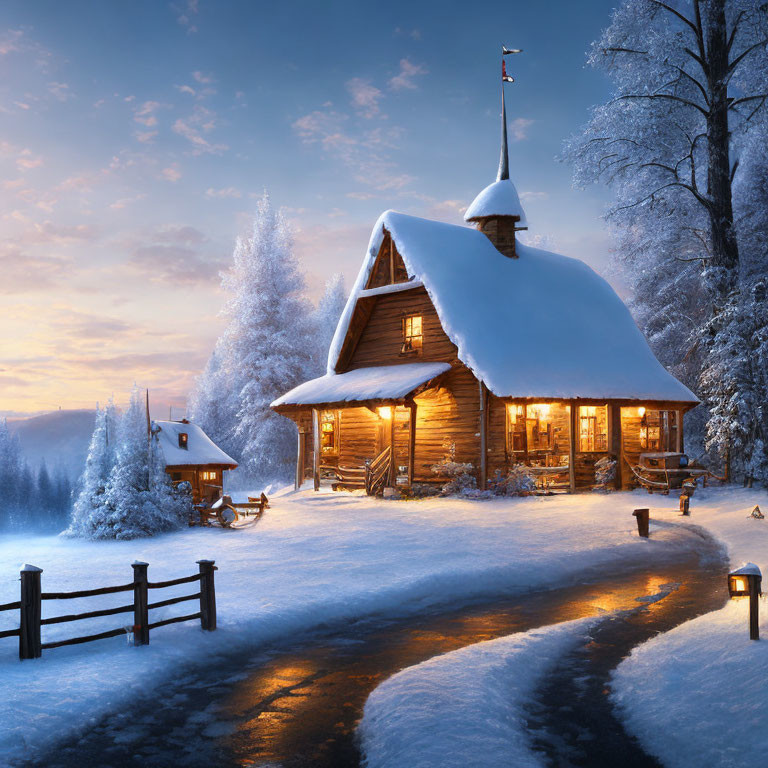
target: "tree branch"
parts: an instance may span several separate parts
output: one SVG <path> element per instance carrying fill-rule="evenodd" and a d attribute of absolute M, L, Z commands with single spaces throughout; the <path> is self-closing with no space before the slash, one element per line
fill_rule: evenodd
<path fill-rule="evenodd" d="M 739 55 L 728 65 L 727 74 L 729 77 L 733 72 L 741 61 L 754 50 L 762 46 L 768 45 L 768 38 L 765 38 L 746 49 Z"/>
<path fill-rule="evenodd" d="M 692 29 L 694 33 L 698 33 L 696 25 L 684 15 L 661 0 L 648 0 L 652 3 L 657 6 L 666 10 L 674 15 Z"/>
<path fill-rule="evenodd" d="M 646 99 L 650 100 L 663 99 L 675 101 L 694 108 L 700 112 L 706 117 L 709 115 L 708 110 L 706 110 L 694 102 L 672 94 L 628 94 L 616 98 L 614 101 L 632 99 Z"/>
<path fill-rule="evenodd" d="M 675 181 L 666 184 L 659 187 L 643 198 L 635 202 L 628 205 L 618 207 L 608 214 L 610 216 L 621 211 L 630 209 L 636 207 L 653 198 L 660 192 L 671 187 L 680 187 L 689 191 L 705 208 L 709 209 L 711 205 L 710 201 L 704 197 L 694 188 L 689 185 L 679 181 Z"/>

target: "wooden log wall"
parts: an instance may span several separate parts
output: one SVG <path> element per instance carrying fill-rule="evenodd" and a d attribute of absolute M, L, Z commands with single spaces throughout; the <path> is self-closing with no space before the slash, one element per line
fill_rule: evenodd
<path fill-rule="evenodd" d="M 341 408 L 340 417 L 340 441 L 338 462 L 340 466 L 355 467 L 363 466 L 366 460 L 373 459 L 384 446 L 379 447 L 380 438 L 381 420 L 376 414 L 366 407 Z"/>
<path fill-rule="evenodd" d="M 409 277 L 404 263 L 392 241 L 388 232 L 384 239 L 371 272 L 366 288 L 379 287 L 393 283 L 407 281 Z"/>
<path fill-rule="evenodd" d="M 379 296 L 348 364 L 349 370 L 363 367 L 426 361 L 450 361 L 456 358 L 457 350 L 443 330 L 436 311 L 425 289 L 418 288 L 411 290 Z M 422 315 L 423 345 L 421 354 L 402 354 L 403 334 L 402 328 L 403 318 L 408 315 Z"/>
<path fill-rule="evenodd" d="M 634 465 L 638 463 L 640 453 L 644 452 L 640 442 L 640 431 L 642 419 L 636 407 L 621 408 L 622 455 L 626 460 L 621 462 L 621 480 L 623 489 L 636 485 L 634 477 L 626 461 Z"/>
<path fill-rule="evenodd" d="M 415 397 L 417 408 L 415 456 L 414 461 L 414 478 L 416 482 L 436 481 L 437 477 L 431 470 L 432 466 L 449 457 L 450 444 L 455 444 L 455 461 L 460 462 L 470 462 L 479 470 L 479 403 L 477 378 L 464 366 L 459 364 L 440 380 L 439 385 Z"/>

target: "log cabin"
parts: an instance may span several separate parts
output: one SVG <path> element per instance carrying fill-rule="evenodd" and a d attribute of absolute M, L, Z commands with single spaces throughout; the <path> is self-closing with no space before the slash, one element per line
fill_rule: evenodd
<path fill-rule="evenodd" d="M 293 420 L 298 428 L 296 487 L 311 478 L 317 491 L 322 473 L 331 471 L 339 480 L 336 489 L 401 487 L 440 481 L 431 467 L 449 459 L 472 464 L 480 489 L 494 476 L 520 464 L 528 466 L 543 488 L 573 492 L 596 487 L 596 463 L 605 456 L 616 460 L 615 488 L 633 486 L 632 468 L 643 452 L 682 453 L 684 413 L 698 404 L 696 396 L 660 365 L 621 299 L 607 282 L 582 261 L 522 244 L 515 235 L 528 224 L 509 171 L 506 113 L 502 91 L 502 147 L 497 179 L 480 193 L 466 211 L 464 227 L 386 211 L 375 224 L 365 258 L 333 338 L 326 375 L 300 385 L 271 403 L 275 410 Z"/>
<path fill-rule="evenodd" d="M 152 432 L 156 435 L 166 463 L 166 470 L 174 484 L 185 481 L 190 483 L 192 489 L 193 503 L 212 502 L 220 498 L 223 490 L 223 473 L 238 466 L 236 462 L 215 444 L 199 426 L 184 419 L 180 421 L 153 421 Z"/>

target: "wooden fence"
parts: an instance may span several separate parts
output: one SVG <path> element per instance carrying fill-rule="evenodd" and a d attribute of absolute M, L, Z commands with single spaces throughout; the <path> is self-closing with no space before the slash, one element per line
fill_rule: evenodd
<path fill-rule="evenodd" d="M 148 582 L 147 563 L 133 562 L 133 581 L 123 585 L 68 592 L 42 592 L 41 583 L 42 569 L 26 564 L 21 571 L 21 600 L 0 605 L 0 612 L 19 610 L 19 629 L 0 631 L 0 638 L 19 636 L 19 656 L 21 660 L 41 657 L 42 650 L 104 639 L 132 632 L 134 645 L 148 645 L 150 640 L 150 630 L 175 623 L 200 619 L 202 630 L 211 631 L 216 630 L 216 613 L 214 573 L 217 569 L 213 560 L 198 560 L 199 573 L 163 582 Z M 114 615 L 133 611 L 133 625 L 95 634 L 43 643 L 41 637 L 41 626 Z M 125 605 L 76 614 L 42 618 L 42 601 L 75 599 L 116 593 L 133 592 L 133 602 Z M 150 624 L 149 610 L 199 599 L 199 612 L 156 621 Z M 200 581 L 199 592 L 149 603 L 149 590 L 165 588 Z"/>

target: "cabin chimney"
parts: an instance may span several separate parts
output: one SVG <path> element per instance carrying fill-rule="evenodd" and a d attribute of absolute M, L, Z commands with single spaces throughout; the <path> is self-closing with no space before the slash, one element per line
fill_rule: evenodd
<path fill-rule="evenodd" d="M 496 182 L 485 188 L 472 203 L 465 214 L 465 221 L 474 224 L 476 228 L 488 237 L 498 251 L 509 258 L 517 258 L 516 243 L 516 232 L 527 229 L 524 213 L 516 189 L 509 176 L 509 161 L 504 82 L 512 82 L 512 78 L 508 77 L 503 66 L 502 73 L 502 91 L 501 95 L 502 113 L 501 150 Z"/>

